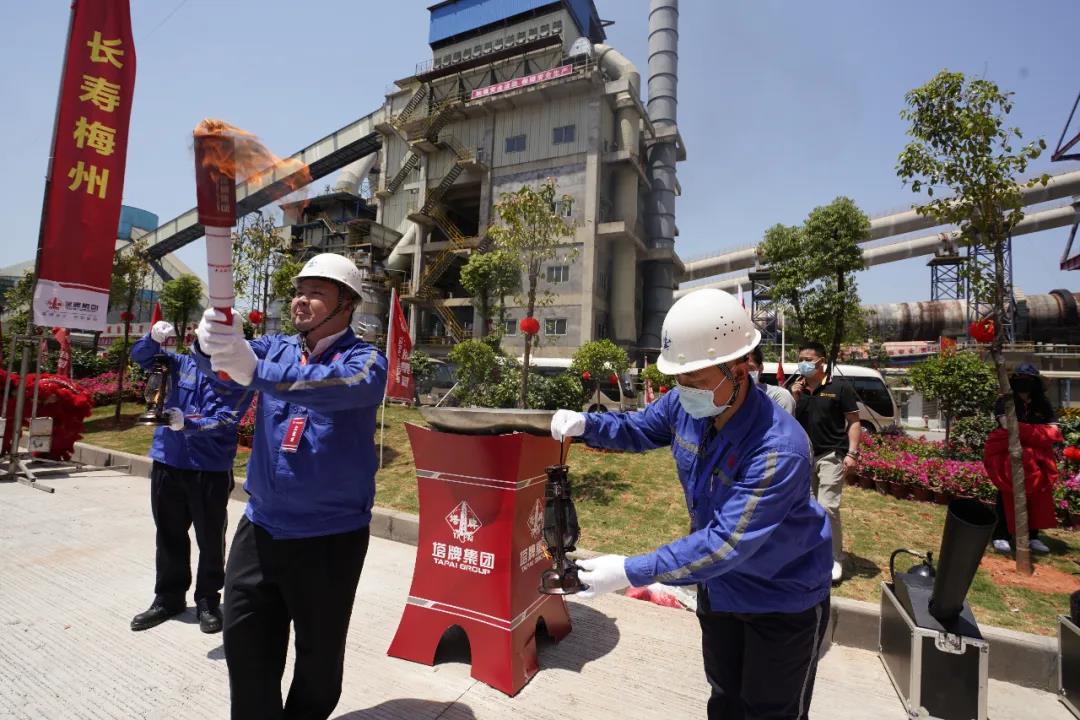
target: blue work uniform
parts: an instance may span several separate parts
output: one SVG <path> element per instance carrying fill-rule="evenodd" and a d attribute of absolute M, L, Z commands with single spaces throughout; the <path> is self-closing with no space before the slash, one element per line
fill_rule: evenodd
<path fill-rule="evenodd" d="M 178 432 L 164 425 L 156 428 L 149 456 L 154 460 L 150 480 L 151 507 L 156 529 L 156 558 L 155 604 L 176 611 L 183 608 L 191 579 L 189 529 L 194 526 L 199 555 L 194 597 L 200 611 L 218 607 L 225 574 L 225 537 L 228 499 L 233 488 L 232 468 L 237 448 L 239 421 L 250 405 L 253 393 L 234 384 L 219 382 L 214 374 L 200 372 L 195 359 L 187 355 L 168 353 L 166 357 L 174 383 L 166 399 L 166 408 L 179 408 L 184 416 L 184 426 Z M 162 354 L 161 345 L 147 334 L 133 345 L 131 355 L 133 360 L 146 370 L 153 369 L 154 358 Z"/>
<path fill-rule="evenodd" d="M 174 382 L 166 402 L 166 408 L 177 407 L 184 413 L 184 427 L 182 431 L 174 431 L 165 425 L 156 429 L 149 456 L 154 460 L 179 469 L 205 471 L 231 471 L 236 452 L 239 422 L 251 403 L 253 393 L 234 384 L 219 382 L 209 368 L 201 372 L 194 357 L 182 354 L 166 353 Z M 145 370 L 152 370 L 155 357 L 163 353 L 160 344 L 147 334 L 132 345 L 131 358 Z"/>
<path fill-rule="evenodd" d="M 761 388 L 752 385 L 743 404 L 718 432 L 712 418 L 694 419 L 682 409 L 676 388 L 645 409 L 631 413 L 588 413 L 584 440 L 591 446 L 640 452 L 670 445 L 690 515 L 690 533 L 649 553 L 628 558 L 625 565 L 628 578 L 635 587 L 658 582 L 674 585 L 700 584 L 713 612 L 746 613 L 798 613 L 818 605 L 829 597 L 832 561 L 830 528 L 824 511 L 810 496 L 811 449 L 807 435 L 796 420 L 770 400 Z"/>
<path fill-rule="evenodd" d="M 355 594 L 367 551 L 377 460 L 374 443 L 377 411 L 383 400 L 387 374 L 386 358 L 348 329 L 312 358 L 303 352 L 299 336 L 266 335 L 251 342 L 257 361 L 250 387 L 259 391 L 255 435 L 244 488 L 251 496 L 234 538 L 226 572 L 224 646 L 229 675 L 233 719 L 283 717 L 281 681 L 291 626 L 296 636 L 296 661 L 287 703 L 289 716 L 329 717 L 341 694 L 345 648 Z M 202 355 L 199 361 L 209 367 L 209 359 Z"/>
<path fill-rule="evenodd" d="M 374 476 L 378 465 L 374 442 L 377 411 L 384 397 L 387 363 L 383 354 L 348 329 L 314 359 L 303 356 L 299 336 L 267 335 L 249 343 L 258 359 L 250 389 L 260 391 L 253 444 L 244 488 L 250 497 L 244 513 L 249 521 L 269 532 L 276 540 L 330 535 L 356 530 L 369 525 L 375 494 Z M 202 371 L 211 373 L 209 357 L 196 352 Z"/>

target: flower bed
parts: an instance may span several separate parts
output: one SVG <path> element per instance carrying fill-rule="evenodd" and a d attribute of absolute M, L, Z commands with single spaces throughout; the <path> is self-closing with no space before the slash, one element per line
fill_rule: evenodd
<path fill-rule="evenodd" d="M 94 407 L 116 402 L 118 382 L 118 373 L 114 371 L 109 371 L 96 376 L 75 381 L 79 388 L 91 396 Z M 124 379 L 123 400 L 142 401 L 144 396 L 145 379 L 133 374 L 127 374 Z"/>
<path fill-rule="evenodd" d="M 943 502 L 955 497 L 972 497 L 990 502 L 996 497 L 996 489 L 989 479 L 981 462 L 967 459 L 950 459 L 944 443 L 898 436 L 864 435 L 861 443 L 862 455 L 859 473 L 864 487 L 876 486 L 901 498 L 911 495 L 920 500 L 934 499 Z"/>
<path fill-rule="evenodd" d="M 258 401 L 258 395 L 256 394 L 253 399 L 251 404 L 241 419 L 238 429 L 238 444 L 243 447 L 251 447 L 255 428 L 256 412 Z"/>

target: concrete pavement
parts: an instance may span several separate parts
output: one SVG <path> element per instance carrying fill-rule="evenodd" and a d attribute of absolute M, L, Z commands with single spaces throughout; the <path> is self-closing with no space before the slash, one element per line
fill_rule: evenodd
<path fill-rule="evenodd" d="M 166 718 L 178 720 L 228 717 L 228 685 L 220 636 L 200 634 L 191 611 L 152 630 L 134 634 L 128 627 L 131 616 L 144 609 L 152 598 L 154 539 L 146 479 L 109 471 L 50 479 L 57 492 L 53 496 L 16 484 L 0 484 L 0 719 L 61 719 Z M 501 720 L 508 717 L 547 720 L 703 717 L 707 689 L 701 668 L 697 623 L 693 615 L 613 595 L 569 603 L 575 631 L 561 643 L 540 646 L 541 672 L 513 699 L 469 678 L 468 666 L 458 658 L 431 668 L 385 656 L 407 596 L 415 547 L 374 538 L 358 592 L 347 650 L 344 692 L 333 718 L 355 720 Z M 875 654 L 835 645 L 820 666 L 812 716 L 838 719 L 907 717 Z M 991 718 L 1069 719 L 1052 694 L 991 680 L 989 701 Z M 243 507 L 234 500 L 229 512 L 234 524 Z"/>

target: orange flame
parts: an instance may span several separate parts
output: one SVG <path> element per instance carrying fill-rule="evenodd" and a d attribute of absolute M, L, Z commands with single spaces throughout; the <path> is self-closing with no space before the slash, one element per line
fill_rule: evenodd
<path fill-rule="evenodd" d="M 232 125 L 222 120 L 207 118 L 200 122 L 193 131 L 194 137 L 225 136 L 232 140 L 231 149 L 228 143 L 208 145 L 203 160 L 203 166 L 245 182 L 253 189 L 275 182 L 287 188 L 286 194 L 292 193 L 311 183 L 312 179 L 309 167 L 296 157 L 281 158 L 272 152 L 252 133 Z"/>

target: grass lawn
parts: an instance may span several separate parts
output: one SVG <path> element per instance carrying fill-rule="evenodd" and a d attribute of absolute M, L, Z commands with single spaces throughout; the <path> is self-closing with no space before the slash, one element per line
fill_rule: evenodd
<path fill-rule="evenodd" d="M 645 552 L 686 532 L 688 516 L 670 452 L 663 449 L 643 454 L 600 453 L 575 443 L 568 458 L 582 534 L 579 546 L 597 551 L 630 554 Z M 839 596 L 878 603 L 880 582 L 887 576 L 889 554 L 902 546 L 916 551 L 937 550 L 942 535 L 945 507 L 901 500 L 852 486 L 845 488 L 843 510 L 847 580 L 833 591 Z M 1046 635 L 1056 633 L 1056 615 L 1068 611 L 1068 590 L 1035 590 L 994 582 L 985 568 L 978 571 L 969 598 L 981 623 Z M 418 509 L 413 461 L 403 422 L 423 423 L 418 411 L 393 405 L 386 410 L 385 465 L 377 477 L 378 505 L 415 513 Z M 133 419 L 144 410 L 141 405 L 126 404 L 120 429 L 112 425 L 113 408 L 97 408 L 88 422 L 83 441 L 138 454 L 147 453 L 153 429 L 133 426 Z M 1053 553 L 1036 559 L 1038 578 L 1054 574 L 1069 582 L 1080 570 L 1073 558 L 1080 559 L 1080 532 L 1057 530 L 1042 533 Z M 235 466 L 238 476 L 243 474 L 248 451 L 241 447 Z M 915 559 L 898 558 L 899 569 L 907 569 Z"/>

